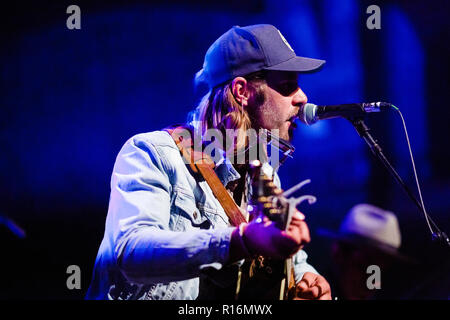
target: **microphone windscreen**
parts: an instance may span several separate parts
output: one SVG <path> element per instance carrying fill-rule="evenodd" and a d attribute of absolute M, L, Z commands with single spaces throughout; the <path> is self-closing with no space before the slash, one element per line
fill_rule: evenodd
<path fill-rule="evenodd" d="M 301 121 L 307 125 L 311 125 L 318 121 L 317 116 L 317 105 L 310 103 L 305 103 L 300 110 L 300 113 L 299 117 Z"/>

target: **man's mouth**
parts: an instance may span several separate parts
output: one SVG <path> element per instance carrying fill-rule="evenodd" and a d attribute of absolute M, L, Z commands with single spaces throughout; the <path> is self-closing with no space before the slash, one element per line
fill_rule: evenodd
<path fill-rule="evenodd" d="M 293 116 L 287 120 L 287 121 L 291 123 L 291 125 L 295 127 L 296 128 L 297 126 L 296 121 L 300 119 L 299 118 L 298 115 L 295 115 Z"/>
<path fill-rule="evenodd" d="M 295 122 L 296 118 L 297 117 L 291 117 L 293 118 L 289 118 L 286 122 L 286 124 L 287 128 L 290 133 L 290 135 L 294 133 L 293 132 L 296 128 L 297 130 L 297 123 Z"/>

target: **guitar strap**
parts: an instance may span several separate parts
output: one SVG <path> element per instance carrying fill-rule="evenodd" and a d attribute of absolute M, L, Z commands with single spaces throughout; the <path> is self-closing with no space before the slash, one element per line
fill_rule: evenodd
<path fill-rule="evenodd" d="M 214 170 L 215 165 L 211 158 L 206 154 L 194 148 L 191 134 L 192 130 L 183 126 L 179 126 L 177 127 L 165 129 L 172 137 L 186 162 L 189 164 L 192 171 L 201 175 L 207 183 L 215 196 L 223 208 L 233 226 L 239 226 L 242 222 L 248 222 L 220 180 Z"/>

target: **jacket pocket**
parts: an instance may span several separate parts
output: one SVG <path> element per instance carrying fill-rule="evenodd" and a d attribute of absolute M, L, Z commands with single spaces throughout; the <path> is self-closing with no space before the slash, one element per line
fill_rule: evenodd
<path fill-rule="evenodd" d="M 175 226 L 175 231 L 184 231 L 195 228 L 208 229 L 211 227 L 211 223 L 204 211 L 197 208 L 195 198 L 188 194 L 178 190 L 175 195 L 175 198 L 173 202 L 172 210 L 174 214 L 178 215 Z"/>
<path fill-rule="evenodd" d="M 219 208 L 215 209 L 204 205 L 197 202 L 197 206 L 202 214 L 204 214 L 210 221 L 215 228 L 222 227 L 229 227 L 230 225 L 228 216 L 226 214 L 222 208 Z"/>

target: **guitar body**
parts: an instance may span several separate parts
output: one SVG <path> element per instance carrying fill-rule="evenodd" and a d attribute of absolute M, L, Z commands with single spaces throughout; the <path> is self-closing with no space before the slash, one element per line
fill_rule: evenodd
<path fill-rule="evenodd" d="M 236 298 L 240 300 L 249 300 L 257 298 L 264 300 L 282 300 L 293 299 L 295 295 L 295 280 L 292 259 L 280 260 L 259 256 L 253 259 L 245 261 L 239 272 Z M 261 163 L 256 163 L 251 166 L 252 176 L 252 187 L 254 191 L 250 204 L 254 213 L 264 215 L 274 222 L 281 230 L 285 230 L 290 221 L 290 217 L 296 208 L 289 205 L 289 202 L 284 200 L 282 195 L 282 191 L 274 185 L 273 180 L 262 173 L 261 167 Z M 257 218 L 251 214 L 249 218 L 254 219 Z"/>
<path fill-rule="evenodd" d="M 246 260 L 240 270 L 240 277 L 238 285 L 240 286 L 239 295 L 238 293 L 237 299 L 242 300 L 253 300 L 257 298 L 259 300 L 282 300 L 291 299 L 293 296 L 293 290 L 289 288 L 292 284 L 292 277 L 290 280 L 291 273 L 294 270 L 287 269 L 291 262 L 290 260 L 282 260 L 270 259 L 260 256 L 251 260 Z"/>

